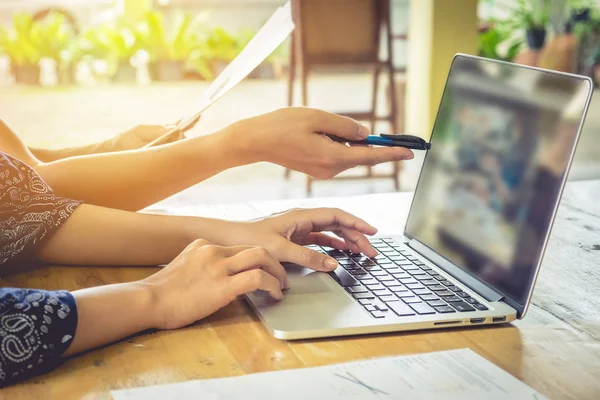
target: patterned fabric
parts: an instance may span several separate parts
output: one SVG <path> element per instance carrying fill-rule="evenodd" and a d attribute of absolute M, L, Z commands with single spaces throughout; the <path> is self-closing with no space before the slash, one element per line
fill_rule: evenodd
<path fill-rule="evenodd" d="M 0 288 L 0 387 L 18 380 L 42 373 L 58 365 L 64 352 L 72 341 L 77 325 L 77 312 L 74 298 L 70 293 L 63 291 L 48 291 L 25 289 Z M 34 170 L 20 161 L 0 152 L 0 269 L 4 265 L 35 261 L 37 249 L 44 239 L 50 236 L 73 212 L 81 202 L 55 196 L 53 192 Z"/>
<path fill-rule="evenodd" d="M 0 288 L 0 387 L 36 375 L 54 368 L 60 363 L 62 354 L 67 350 L 73 339 L 77 325 L 77 311 L 74 297 L 67 291 L 47 291 L 27 289 Z"/>
<path fill-rule="evenodd" d="M 80 204 L 80 202 L 55 196 L 53 192 L 34 170 L 22 162 L 3 153 L 0 153 L 0 267 L 9 262 L 20 262 L 31 261 L 35 259 L 35 250 L 42 240 L 59 227 L 73 212 Z"/>

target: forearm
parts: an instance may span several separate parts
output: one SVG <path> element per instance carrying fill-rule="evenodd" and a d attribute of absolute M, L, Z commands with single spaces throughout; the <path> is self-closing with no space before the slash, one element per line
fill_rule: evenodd
<path fill-rule="evenodd" d="M 136 213 L 88 205 L 83 204 L 72 215 L 38 250 L 38 257 L 41 261 L 54 264 L 81 265 L 159 265 L 168 263 L 180 253 L 193 240 L 201 238 L 210 241 L 230 223 L 209 218 L 165 216 Z"/>
<path fill-rule="evenodd" d="M 36 166 L 37 171 L 58 195 L 82 200 L 86 202 L 102 206 L 131 210 L 141 209 L 206 179 L 226 169 L 253 162 L 248 157 L 248 152 L 242 151 L 239 140 L 230 140 L 229 133 L 224 131 L 217 134 L 189 139 L 153 148 L 70 158 L 49 163 L 43 163 Z"/>
<path fill-rule="evenodd" d="M 137 282 L 110 285 L 80 290 L 73 292 L 77 306 L 78 320 L 76 332 L 72 343 L 64 355 L 68 356 L 103 345 L 144 330 L 160 327 L 160 321 L 157 320 L 154 300 L 152 294 L 143 283 Z"/>

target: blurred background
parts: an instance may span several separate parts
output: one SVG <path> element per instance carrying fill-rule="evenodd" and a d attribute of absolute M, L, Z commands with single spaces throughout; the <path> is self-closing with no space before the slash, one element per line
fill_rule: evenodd
<path fill-rule="evenodd" d="M 452 56 L 459 52 L 590 76 L 600 84 L 600 0 L 293 0 L 296 32 L 244 81 L 206 112 L 190 135 L 209 134 L 237 120 L 289 105 L 306 105 L 348 115 L 366 122 L 377 133 L 410 133 L 429 139 Z M 102 141 L 137 125 L 172 123 L 183 117 L 213 79 L 239 52 L 283 0 L 0 0 L 0 117 L 31 146 L 46 148 L 72 147 Z M 243 167 L 223 173 L 175 196 L 174 202 L 221 203 L 287 198 L 335 196 L 414 190 L 424 154 L 418 153 L 414 161 L 346 172 L 341 178 L 320 182 L 266 163 Z M 600 99 L 594 95 L 570 179 L 600 179 Z"/>

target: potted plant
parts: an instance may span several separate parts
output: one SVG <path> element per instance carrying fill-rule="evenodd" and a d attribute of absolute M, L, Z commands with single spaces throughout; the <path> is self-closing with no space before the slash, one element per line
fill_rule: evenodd
<path fill-rule="evenodd" d="M 573 24 L 589 21 L 591 15 L 592 9 L 596 8 L 595 0 L 568 0 L 567 4 L 570 15 L 570 19 Z"/>
<path fill-rule="evenodd" d="M 40 84 L 40 63 L 42 56 L 42 41 L 39 23 L 34 22 L 30 15 L 18 13 L 13 16 L 13 26 L 11 31 L 0 29 L 0 50 L 9 57 L 12 71 L 17 82 L 29 84 Z"/>
<path fill-rule="evenodd" d="M 115 25 L 104 25 L 86 31 L 82 36 L 80 44 L 83 53 L 95 59 L 102 59 L 107 61 L 109 74 L 114 82 L 131 82 L 136 80 L 137 71 L 131 62 L 132 57 L 139 51 L 139 40 L 135 29 L 130 25 L 123 23 L 118 23 Z"/>
<path fill-rule="evenodd" d="M 529 48 L 533 50 L 540 50 L 544 45 L 546 37 L 546 29 L 549 19 L 549 12 L 547 2 L 544 0 L 539 0 L 537 5 L 532 4 L 533 2 L 528 2 L 525 0 L 518 0 L 519 6 L 517 14 L 523 27 L 525 28 L 527 41 Z"/>
<path fill-rule="evenodd" d="M 140 47 L 148 53 L 150 61 L 149 66 L 150 75 L 156 80 L 165 81 L 183 80 L 187 65 L 193 65 L 203 77 L 207 79 L 211 78 L 209 69 L 203 67 L 203 46 L 199 35 L 202 31 L 202 27 L 206 19 L 206 14 L 198 14 L 195 18 L 188 14 L 179 15 L 175 20 L 171 29 L 167 28 L 163 14 L 157 11 L 152 11 L 147 13 L 137 31 L 140 42 Z"/>
<path fill-rule="evenodd" d="M 73 26 L 67 23 L 65 15 L 60 13 L 51 12 L 38 22 L 40 27 L 41 47 L 42 57 L 52 59 L 56 66 L 56 71 L 58 82 L 63 84 L 70 83 L 74 80 L 74 70 L 78 57 L 78 50 L 75 42 L 76 36 Z"/>
<path fill-rule="evenodd" d="M 549 14 L 550 6 L 548 0 L 516 0 L 516 5 L 508 8 L 509 16 L 504 20 L 498 22 L 505 31 L 512 32 L 522 29 L 524 30 L 528 45 L 531 50 L 537 51 L 541 49 L 544 45 L 546 37 L 546 31 L 549 20 Z"/>

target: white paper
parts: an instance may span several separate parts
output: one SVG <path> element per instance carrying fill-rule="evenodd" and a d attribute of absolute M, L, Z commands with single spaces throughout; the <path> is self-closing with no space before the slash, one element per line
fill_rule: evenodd
<path fill-rule="evenodd" d="M 280 7 L 276 11 L 238 55 L 214 80 L 195 106 L 192 114 L 179 122 L 178 128 L 183 130 L 193 123 L 200 114 L 216 101 L 240 82 L 272 53 L 290 34 L 294 29 L 290 1 Z"/>
<path fill-rule="evenodd" d="M 387 193 L 383 194 L 352 196 L 344 198 L 335 197 L 329 198 L 315 198 L 292 200 L 281 200 L 252 203 L 251 206 L 265 216 L 295 208 L 317 208 L 324 207 L 341 209 L 372 224 L 377 220 L 378 235 L 403 235 L 405 225 L 412 199 L 412 193 Z"/>
<path fill-rule="evenodd" d="M 462 349 L 432 353 L 374 359 L 328 366 L 254 374 L 229 378 L 199 380 L 182 383 L 116 391 L 111 392 L 114 400 L 161 399 L 171 398 L 182 399 L 212 399 L 216 400 L 249 399 L 273 400 L 290 399 L 374 399 L 378 398 L 411 399 L 545 399 L 542 395 L 469 349 Z"/>
<path fill-rule="evenodd" d="M 232 204 L 228 205 L 193 205 L 177 207 L 169 210 L 171 215 L 184 216 L 194 216 L 234 221 L 247 221 L 263 217 L 263 214 L 262 214 L 250 205 L 244 204 Z"/>

